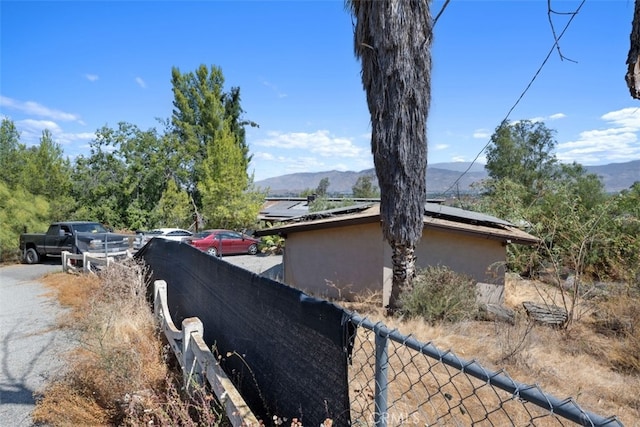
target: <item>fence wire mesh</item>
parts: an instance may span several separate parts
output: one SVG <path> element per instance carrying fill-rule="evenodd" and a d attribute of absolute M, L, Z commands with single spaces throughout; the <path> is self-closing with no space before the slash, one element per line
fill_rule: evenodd
<path fill-rule="evenodd" d="M 382 323 L 375 323 L 353 314 L 350 320 L 355 327 L 351 340 L 353 346 L 349 374 L 352 426 L 397 426 L 401 425 L 446 426 L 622 426 L 621 422 L 614 417 L 605 418 L 585 411 L 572 399 L 560 400 L 545 393 L 540 387 L 518 383 L 503 371 L 491 372 L 474 361 L 464 361 L 451 352 L 438 350 L 433 344 L 420 342 L 413 338 L 388 329 Z"/>

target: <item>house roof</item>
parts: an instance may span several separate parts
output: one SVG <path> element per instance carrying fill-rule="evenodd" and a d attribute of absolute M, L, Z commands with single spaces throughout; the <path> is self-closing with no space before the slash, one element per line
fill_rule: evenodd
<path fill-rule="evenodd" d="M 499 241 L 530 245 L 538 243 L 539 239 L 519 229 L 511 223 L 489 215 L 434 203 L 425 203 L 424 228 L 466 234 Z M 301 215 L 296 221 L 280 226 L 256 231 L 254 235 L 259 236 L 278 234 L 285 237 L 289 234 L 293 233 L 378 222 L 380 221 L 380 203 L 363 204 L 351 206 L 349 212 L 344 212 L 345 208 L 314 213 L 311 217 Z"/>

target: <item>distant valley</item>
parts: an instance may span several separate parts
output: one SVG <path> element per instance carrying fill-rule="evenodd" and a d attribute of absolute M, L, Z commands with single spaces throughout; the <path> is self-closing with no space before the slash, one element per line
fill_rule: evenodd
<path fill-rule="evenodd" d="M 255 182 L 257 187 L 264 189 L 269 188 L 269 196 L 295 196 L 307 189 L 315 189 L 323 178 L 329 178 L 328 194 L 351 194 L 353 186 L 360 176 L 371 176 L 373 184 L 377 185 L 377 180 L 374 169 L 368 169 L 359 172 L 349 171 L 332 171 L 288 174 Z M 452 162 L 430 164 L 427 169 L 427 191 L 430 196 L 437 196 L 446 192 L 450 194 L 474 192 L 471 185 L 489 177 L 482 164 L 473 164 L 465 162 Z M 585 166 L 588 172 L 598 175 L 603 183 L 607 192 L 618 192 L 624 189 L 628 189 L 633 183 L 640 180 L 640 160 L 630 161 L 630 162 L 593 166 Z"/>

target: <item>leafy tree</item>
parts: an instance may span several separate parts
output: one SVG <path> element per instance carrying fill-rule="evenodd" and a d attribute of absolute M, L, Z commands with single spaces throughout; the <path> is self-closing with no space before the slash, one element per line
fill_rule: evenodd
<path fill-rule="evenodd" d="M 38 146 L 30 147 L 24 154 L 24 161 L 22 173 L 22 184 L 26 190 L 35 195 L 40 195 L 46 198 L 51 204 L 51 220 L 64 220 L 73 210 L 74 202 L 71 196 L 71 166 L 69 160 L 63 157 L 63 151 L 60 145 L 54 142 L 50 130 L 44 130 Z"/>
<path fill-rule="evenodd" d="M 371 117 L 372 131 L 372 151 L 381 194 L 381 219 L 384 238 L 391 245 L 393 270 L 391 295 L 389 305 L 390 310 L 397 308 L 400 292 L 404 290 L 410 290 L 415 273 L 415 246 L 422 236 L 426 190 L 427 140 L 426 133 L 426 123 L 430 102 L 431 88 L 430 84 L 432 25 L 428 0 L 417 0 L 407 1 L 347 0 L 347 4 L 356 20 L 354 35 L 355 55 L 361 60 L 362 66 L 361 76 Z"/>
<path fill-rule="evenodd" d="M 491 138 L 491 143 L 487 149 L 487 163 L 485 167 L 493 181 L 507 178 L 514 182 L 522 184 L 529 193 L 524 202 L 529 205 L 544 189 L 544 185 L 557 176 L 559 172 L 556 159 L 553 153 L 556 143 L 553 136 L 555 131 L 548 128 L 541 122 L 533 122 L 524 120 L 513 123 L 506 121 L 499 125 Z"/>
<path fill-rule="evenodd" d="M 170 179 L 153 213 L 153 222 L 159 226 L 168 227 L 189 228 L 193 221 L 192 214 L 191 201 L 188 193 L 177 184 L 174 179 Z"/>
<path fill-rule="evenodd" d="M 320 181 L 317 187 L 316 186 L 315 194 L 319 197 L 326 197 L 327 195 L 327 191 L 330 184 L 330 181 L 328 177 L 323 177 Z"/>
<path fill-rule="evenodd" d="M 571 194 L 579 198 L 586 212 L 596 208 L 607 201 L 607 196 L 602 182 L 596 174 L 588 173 L 585 167 L 575 162 L 571 164 L 562 164 L 558 179 L 564 181 L 569 188 Z"/>
<path fill-rule="evenodd" d="M 380 196 L 379 190 L 377 186 L 373 185 L 372 180 L 372 176 L 364 175 L 366 176 L 360 176 L 352 187 L 352 193 L 354 198 L 376 198 Z"/>
<path fill-rule="evenodd" d="M 3 117 L 0 126 L 0 169 L 2 172 L 0 179 L 10 187 L 18 185 L 21 181 L 22 161 L 26 147 L 20 143 L 20 136 L 14 123 L 9 119 Z"/>
<path fill-rule="evenodd" d="M 77 201 L 78 206 L 73 219 L 93 220 L 108 224 L 116 228 L 126 228 L 125 217 L 124 213 L 129 202 L 123 191 L 123 185 L 126 175 L 126 163 L 118 156 L 117 147 L 121 136 L 117 131 L 105 126 L 96 132 L 96 139 L 90 143 L 90 157 L 79 156 L 74 164 L 72 176 L 72 196 Z"/>
<path fill-rule="evenodd" d="M 254 225 L 265 195 L 252 189 L 252 179 L 246 175 L 245 155 L 241 146 L 236 143 L 235 137 L 228 120 L 223 126 L 222 132 L 207 146 L 207 155 L 203 162 L 203 178 L 198 184 L 202 199 L 203 207 L 202 211 L 210 227 L 221 228 L 240 229 Z"/>
<path fill-rule="evenodd" d="M 26 230 L 30 232 L 42 232 L 47 229 L 49 222 L 49 202 L 43 197 L 32 194 L 20 187 L 10 187 L 7 183 L 0 181 L 0 225 L 0 261 L 18 257 L 18 249 L 19 235 Z"/>
<path fill-rule="evenodd" d="M 211 66 L 209 70 L 205 65 L 200 65 L 195 72 L 182 73 L 175 66 L 172 70 L 172 81 L 174 97 L 174 108 L 171 121 L 178 144 L 175 148 L 181 159 L 185 179 L 182 183 L 199 206 L 202 197 L 198 192 L 198 183 L 202 178 L 202 165 L 207 155 L 208 146 L 216 141 L 219 133 L 223 132 L 223 124 L 226 122 L 230 132 L 234 135 L 234 140 L 240 149 L 245 173 L 248 177 L 247 169 L 250 159 L 245 139 L 244 125 L 256 125 L 252 122 L 241 119 L 243 111 L 240 105 L 240 88 L 233 88 L 228 94 L 223 91 L 224 81 L 222 71 L 219 67 Z"/>

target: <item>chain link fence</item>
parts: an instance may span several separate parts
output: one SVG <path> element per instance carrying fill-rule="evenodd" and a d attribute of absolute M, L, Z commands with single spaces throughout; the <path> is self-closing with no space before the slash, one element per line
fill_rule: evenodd
<path fill-rule="evenodd" d="M 379 427 L 405 425 L 438 426 L 559 426 L 579 425 L 586 426 L 623 426 L 616 417 L 605 418 L 585 411 L 572 399 L 560 400 L 545 393 L 540 387 L 518 383 L 504 371 L 492 372 L 474 361 L 465 361 L 448 351 L 441 351 L 432 344 L 420 342 L 413 338 L 354 314 L 349 320 L 355 328 L 350 338 L 353 348 L 349 373 L 349 382 L 351 401 L 351 420 L 353 426 L 375 426 Z"/>

